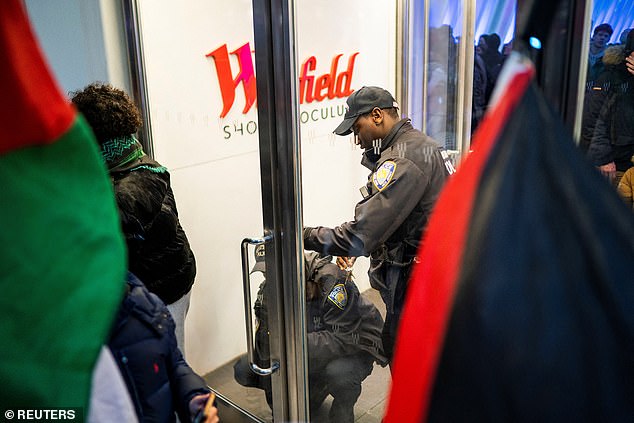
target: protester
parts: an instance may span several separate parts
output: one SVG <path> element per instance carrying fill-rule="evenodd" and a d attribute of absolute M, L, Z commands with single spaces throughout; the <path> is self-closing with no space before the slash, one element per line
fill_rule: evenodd
<path fill-rule="evenodd" d="M 159 296 L 168 307 L 175 321 L 179 348 L 184 352 L 184 324 L 190 300 L 190 294 L 196 273 L 195 258 L 179 219 L 173 192 L 170 183 L 170 175 L 166 168 L 146 155 L 135 135 L 141 125 L 141 118 L 138 108 L 125 92 L 108 84 L 93 83 L 79 91 L 72 93 L 72 101 L 89 123 L 96 137 L 113 184 L 122 226 L 128 249 L 128 269 L 142 280 L 149 290 Z"/>
<path fill-rule="evenodd" d="M 134 404 L 137 415 L 141 422 L 176 422 L 176 412 L 181 423 L 190 422 L 199 410 L 203 408 L 210 395 L 210 391 L 203 379 L 193 371 L 185 361 L 177 346 L 174 321 L 163 302 L 154 294 L 150 293 L 140 280 L 128 272 L 125 293 L 113 326 L 108 344 L 115 358 Z M 218 423 L 217 410 L 212 406 L 210 413 L 203 421 L 207 423 Z"/>

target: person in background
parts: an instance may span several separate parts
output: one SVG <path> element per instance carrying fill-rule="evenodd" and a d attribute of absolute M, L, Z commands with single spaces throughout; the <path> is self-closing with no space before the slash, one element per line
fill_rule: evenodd
<path fill-rule="evenodd" d="M 594 165 L 612 182 L 617 186 L 624 172 L 632 166 L 631 158 L 634 153 L 634 74 L 632 70 L 632 65 L 634 58 L 634 31 L 630 31 L 625 44 L 611 47 L 617 51 L 614 55 L 610 55 L 612 61 L 606 62 L 607 68 L 595 85 L 597 101 L 601 106 L 588 151 L 588 156 Z"/>
<path fill-rule="evenodd" d="M 601 65 L 595 65 L 595 71 L 600 72 L 599 74 L 594 76 L 592 80 L 587 80 L 582 119 L 582 127 L 579 145 L 582 152 L 587 155 L 595 132 L 595 127 L 604 103 L 608 97 L 606 94 L 610 91 L 614 76 L 613 70 L 615 66 L 618 67 L 623 61 L 623 55 L 624 45 L 619 44 L 606 46 L 602 54 Z"/>
<path fill-rule="evenodd" d="M 387 309 L 385 323 L 382 334 L 383 349 L 387 357 L 391 360 L 399 320 L 405 297 L 410 272 L 415 261 L 422 234 L 437 198 L 449 174 L 449 168 L 436 141 L 415 129 L 409 119 L 400 119 L 398 112 L 398 104 L 389 92 L 379 87 L 363 87 L 353 93 L 347 100 L 348 109 L 341 124 L 333 132 L 341 137 L 354 133 L 356 143 L 363 149 L 362 164 L 371 171 L 366 185 L 361 188 L 363 199 L 356 205 L 354 219 L 334 228 L 324 227 L 305 227 L 303 233 L 305 249 L 345 257 L 370 256 L 369 278 L 371 286 L 379 291 Z"/>
<path fill-rule="evenodd" d="M 333 263 L 331 256 L 322 256 L 313 252 L 305 252 L 306 308 L 307 339 L 310 409 L 313 413 L 321 406 L 328 395 L 332 395 L 333 399 L 329 412 L 329 422 L 334 423 L 354 423 L 354 406 L 361 393 L 362 383 L 372 372 L 374 361 L 383 366 L 388 362 L 381 349 L 381 332 L 383 320 L 377 308 L 360 294 L 351 274 L 341 270 Z M 254 308 L 257 324 L 255 336 L 255 364 L 262 368 L 270 367 L 266 279 L 260 286 Z M 245 354 L 234 365 L 234 376 L 240 385 L 264 389 L 268 404 L 272 405 L 270 376 L 259 376 L 252 372 Z M 261 272 L 266 276 L 264 244 L 255 248 L 256 262 L 251 272 Z"/>
<path fill-rule="evenodd" d="M 482 58 L 485 64 L 487 76 L 486 82 L 485 99 L 487 105 L 489 104 L 492 93 L 503 64 L 503 57 L 499 50 L 501 39 L 497 33 L 482 35 L 479 39 L 478 46 L 476 47 L 476 51 Z"/>
<path fill-rule="evenodd" d="M 625 44 L 629 33 L 631 30 L 631 28 L 625 28 L 621 33 L 619 37 L 619 44 Z"/>
<path fill-rule="evenodd" d="M 634 167 L 630 167 L 623 175 L 617 187 L 619 193 L 626 203 L 628 205 L 634 210 Z M 625 59 L 626 68 L 628 73 L 634 76 L 634 53 L 630 53 Z M 621 38 L 625 32 L 626 38 L 632 30 L 631 28 L 622 32 Z M 634 154 L 631 159 L 631 160 L 634 165 Z M 625 41 L 623 44 L 627 43 L 627 37 Z"/>
<path fill-rule="evenodd" d="M 595 81 L 598 76 L 603 72 L 604 68 L 602 59 L 606 49 L 607 44 L 613 33 L 613 28 L 607 23 L 603 23 L 595 27 L 590 42 L 588 61 L 587 81 Z"/>
<path fill-rule="evenodd" d="M 79 91 L 71 93 L 73 103 L 84 116 L 95 134 L 112 181 L 128 250 L 128 269 L 142 280 L 149 290 L 157 295 L 166 304 L 176 324 L 176 334 L 179 347 L 184 354 L 184 323 L 190 301 L 190 294 L 196 273 L 195 258 L 179 219 L 176 204 L 170 183 L 170 175 L 166 168 L 146 155 L 135 135 L 142 123 L 140 113 L 137 107 L 125 92 L 108 84 L 93 83 Z"/>
<path fill-rule="evenodd" d="M 486 67 L 484 61 L 480 55 L 476 53 L 474 57 L 473 90 L 472 91 L 472 111 L 471 132 L 473 133 L 476 129 L 484 116 L 486 108 L 486 90 L 487 84 Z"/>
<path fill-rule="evenodd" d="M 203 379 L 193 371 L 185 361 L 177 346 L 174 322 L 164 303 L 155 295 L 149 292 L 142 282 L 128 271 L 125 292 L 109 337 L 108 346 L 112 352 L 131 397 L 140 422 L 176 422 L 176 412 L 181 423 L 190 422 L 205 405 L 210 396 L 210 391 Z M 215 423 L 219 421 L 216 408 L 212 406 L 209 412 L 202 421 L 209 423 Z"/>

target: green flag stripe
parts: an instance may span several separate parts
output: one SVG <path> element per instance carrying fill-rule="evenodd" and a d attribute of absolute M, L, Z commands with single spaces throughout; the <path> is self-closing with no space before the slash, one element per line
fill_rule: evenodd
<path fill-rule="evenodd" d="M 100 347 L 104 342 L 122 294 L 126 266 L 124 245 L 111 184 L 93 137 L 82 117 L 78 116 L 70 130 L 53 144 L 16 150 L 0 157 L 0 182 L 3 204 L 0 208 L 0 221 L 3 227 L 0 231 L 0 307 L 6 317 L 0 323 L 0 380 L 2 384 L 0 402 L 5 407 L 85 407 L 88 400 L 91 372 Z"/>

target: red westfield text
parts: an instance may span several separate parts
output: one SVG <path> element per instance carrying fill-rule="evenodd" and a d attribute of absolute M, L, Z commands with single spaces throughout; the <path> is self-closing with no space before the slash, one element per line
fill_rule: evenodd
<path fill-rule="evenodd" d="M 246 100 L 243 114 L 247 113 L 256 102 L 256 80 L 252 54 L 249 42 L 229 53 L 226 43 L 205 56 L 214 59 L 223 103 L 223 107 L 220 117 L 225 117 L 234 104 L 237 87 L 242 84 Z M 300 104 L 318 102 L 325 99 L 344 98 L 349 96 L 354 90 L 350 88 L 356 59 L 359 53 L 355 52 L 349 58 L 345 70 L 339 71 L 339 63 L 344 54 L 337 54 L 331 61 L 330 72 L 318 76 L 313 74 L 317 67 L 317 58 L 312 56 L 305 60 L 301 67 L 301 73 L 299 78 Z M 239 70 L 235 77 L 232 73 L 229 54 L 233 55 L 238 59 Z"/>

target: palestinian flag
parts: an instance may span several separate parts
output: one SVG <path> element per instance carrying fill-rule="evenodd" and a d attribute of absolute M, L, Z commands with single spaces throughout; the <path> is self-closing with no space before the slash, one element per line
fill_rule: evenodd
<path fill-rule="evenodd" d="M 501 76 L 505 89 L 473 141 L 475 150 L 448 183 L 430 220 L 419 265 L 414 270 L 397 339 L 392 383 L 384 423 L 431 422 L 573 422 L 592 421 L 621 422 L 634 420 L 634 217 L 613 189 L 579 154 L 568 132 L 533 83 L 534 67 L 516 55 Z"/>
<path fill-rule="evenodd" d="M 0 410 L 26 408 L 85 407 L 88 403 L 93 365 L 105 340 L 123 291 L 126 264 L 124 246 L 111 185 L 95 141 L 86 123 L 75 111 L 59 90 L 47 67 L 28 22 L 21 0 L 1 0 L 0 6 L 0 168 L 0 310 Z"/>

